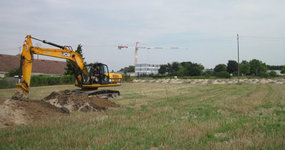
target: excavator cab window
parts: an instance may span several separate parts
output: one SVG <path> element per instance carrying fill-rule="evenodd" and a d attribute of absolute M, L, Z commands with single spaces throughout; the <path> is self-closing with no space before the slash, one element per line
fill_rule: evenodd
<path fill-rule="evenodd" d="M 99 76 L 95 78 L 97 78 L 97 79 L 99 80 L 94 83 L 91 84 L 107 84 L 111 83 L 109 81 L 109 73 L 107 65 L 101 63 L 97 63 L 93 65 L 92 69 L 97 68 L 98 72 L 99 72 Z"/>
<path fill-rule="evenodd" d="M 87 71 L 88 71 L 89 75 L 88 76 L 84 76 L 84 84 L 91 84 L 91 79 L 92 69 L 93 69 L 92 65 L 87 65 L 85 66 Z M 84 75 L 85 75 L 85 74 L 84 73 Z"/>
<path fill-rule="evenodd" d="M 105 84 L 109 84 L 109 73 L 107 65 L 102 65 L 102 66 L 101 70 L 102 68 L 101 75 L 101 80 L 102 82 L 100 83 Z"/>

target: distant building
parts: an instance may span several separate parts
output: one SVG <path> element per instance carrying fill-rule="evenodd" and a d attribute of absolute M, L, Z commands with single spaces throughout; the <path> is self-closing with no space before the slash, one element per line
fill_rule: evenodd
<path fill-rule="evenodd" d="M 137 64 L 135 67 L 135 74 L 136 76 L 151 75 L 151 74 L 155 75 L 159 73 L 158 70 L 159 70 L 161 65 L 157 64 L 148 64 L 144 63 L 146 64 Z"/>
<path fill-rule="evenodd" d="M 59 76 L 64 75 L 66 66 L 66 62 L 64 61 L 57 61 L 38 59 L 34 59 L 33 62 L 32 71 L 32 75 L 50 75 Z M 21 67 L 20 66 L 20 57 L 21 56 L 0 54 L 0 77 L 4 77 L 5 73 L 8 73 L 10 70 Z"/>

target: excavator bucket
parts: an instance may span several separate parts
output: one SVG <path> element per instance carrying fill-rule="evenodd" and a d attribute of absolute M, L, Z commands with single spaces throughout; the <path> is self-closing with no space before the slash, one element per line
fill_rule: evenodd
<path fill-rule="evenodd" d="M 12 99 L 16 100 L 23 99 L 28 99 L 29 93 L 29 89 L 24 86 L 23 85 L 22 83 L 18 83 L 16 84 L 17 88 L 17 92 L 12 96 Z"/>

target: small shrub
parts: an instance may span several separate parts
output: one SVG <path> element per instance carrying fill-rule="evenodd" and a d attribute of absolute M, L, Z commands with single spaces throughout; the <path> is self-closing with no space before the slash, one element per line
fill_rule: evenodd
<path fill-rule="evenodd" d="M 158 79 L 167 78 L 169 76 L 165 75 L 154 75 L 153 77 L 154 79 Z"/>
<path fill-rule="evenodd" d="M 274 71 L 272 69 L 269 73 L 269 76 L 274 77 L 278 76 L 276 75 L 278 74 Z"/>
<path fill-rule="evenodd" d="M 123 75 L 122 78 L 123 78 L 123 82 L 132 82 L 133 80 L 130 75 Z"/>
<path fill-rule="evenodd" d="M 9 71 L 9 72 L 5 74 L 5 77 L 13 77 L 17 75 L 19 75 L 20 71 L 20 68 L 15 68 Z"/>
<path fill-rule="evenodd" d="M 6 77 L 0 80 L 0 89 L 15 88 L 16 88 L 16 84 L 18 79 L 16 78 L 10 77 Z"/>
<path fill-rule="evenodd" d="M 231 78 L 231 75 L 227 72 L 225 71 L 221 71 L 221 72 L 216 73 L 216 77 L 221 78 Z"/>
<path fill-rule="evenodd" d="M 36 75 L 38 76 L 34 75 L 36 76 L 31 76 L 31 81 L 30 85 L 34 87 L 37 86 L 55 85 L 71 84 L 75 82 L 75 77 L 72 75 L 57 76 L 41 75 Z"/>

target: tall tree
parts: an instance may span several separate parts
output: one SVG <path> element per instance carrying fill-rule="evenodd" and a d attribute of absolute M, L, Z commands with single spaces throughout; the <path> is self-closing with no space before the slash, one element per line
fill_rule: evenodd
<path fill-rule="evenodd" d="M 119 71 L 123 71 L 125 75 L 127 72 L 134 72 L 135 66 L 131 65 L 129 67 L 125 67 L 120 69 Z"/>
<path fill-rule="evenodd" d="M 250 74 L 250 66 L 249 62 L 248 62 L 245 60 L 243 60 L 240 65 L 240 73 L 246 75 Z"/>
<path fill-rule="evenodd" d="M 127 72 L 134 72 L 135 70 L 135 66 L 131 65 L 130 65 L 127 70 Z"/>
<path fill-rule="evenodd" d="M 188 62 L 187 63 L 183 63 L 185 64 L 183 65 L 185 69 L 184 75 L 187 76 L 199 76 L 201 75 L 204 68 L 204 66 L 200 64 Z M 183 64 L 182 62 L 181 64 Z"/>
<path fill-rule="evenodd" d="M 281 69 L 281 73 L 284 74 L 285 74 L 285 65 L 283 65 Z"/>
<path fill-rule="evenodd" d="M 259 76 L 266 73 L 267 69 L 267 68 L 266 64 L 259 60 L 255 59 L 254 59 L 249 62 L 250 66 L 250 73 L 255 75 Z"/>
<path fill-rule="evenodd" d="M 165 74 L 167 69 L 167 66 L 165 65 L 161 65 L 158 71 L 160 75 L 161 74 Z"/>
<path fill-rule="evenodd" d="M 230 73 L 230 74 L 238 71 L 238 63 L 237 62 L 233 60 L 229 60 L 227 64 L 227 72 Z"/>
<path fill-rule="evenodd" d="M 224 64 L 219 64 L 215 66 L 214 71 L 216 73 L 220 72 L 225 71 L 227 70 L 227 66 Z"/>
<path fill-rule="evenodd" d="M 179 67 L 180 63 L 178 62 L 173 62 L 172 65 L 172 71 L 178 71 L 179 69 Z"/>
<path fill-rule="evenodd" d="M 172 64 L 168 63 L 167 62 L 166 68 L 166 72 L 168 72 L 168 74 L 171 74 L 172 70 Z"/>
<path fill-rule="evenodd" d="M 66 72 L 64 73 L 67 75 L 73 75 L 74 74 L 73 69 L 75 67 L 72 62 L 71 62 L 68 60 L 66 60 L 66 67 L 68 68 L 65 68 Z M 76 52 L 81 56 L 84 61 L 85 58 L 83 56 L 82 49 L 82 45 L 80 44 L 78 44 L 77 48 L 75 52 Z"/>

